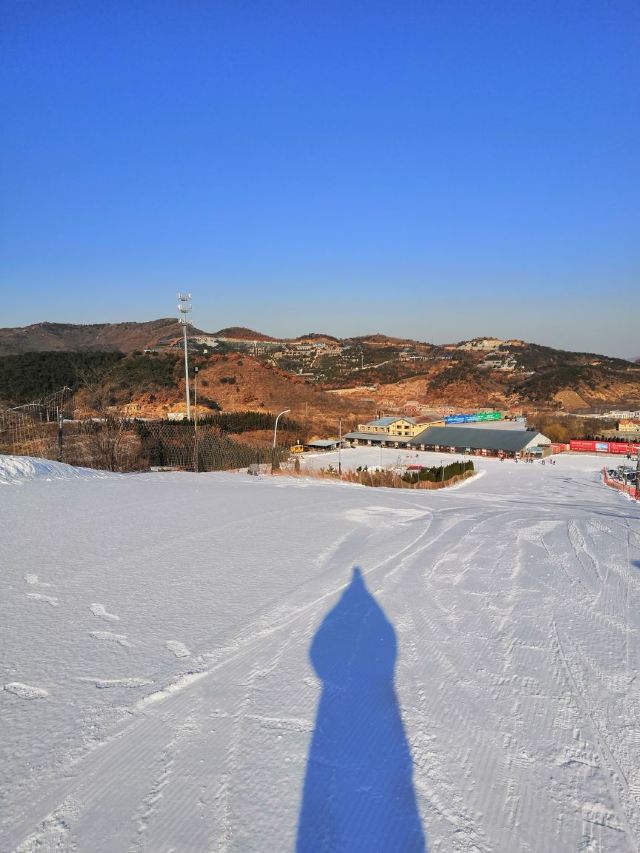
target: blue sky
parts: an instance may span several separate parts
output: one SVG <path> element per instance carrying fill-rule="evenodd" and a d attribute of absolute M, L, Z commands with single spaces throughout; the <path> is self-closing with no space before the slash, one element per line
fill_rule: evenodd
<path fill-rule="evenodd" d="M 176 288 L 194 291 L 194 324 L 208 330 L 239 324 L 282 335 L 318 330 L 344 335 L 378 331 L 440 342 L 488 333 L 626 356 L 640 356 L 640 337 L 634 329 L 640 297 L 640 6 L 633 0 L 378 2 L 123 0 L 0 0 L 0 104 L 3 128 L 0 143 L 0 326 L 46 321 L 94 322 L 150 319 L 174 314 Z"/>

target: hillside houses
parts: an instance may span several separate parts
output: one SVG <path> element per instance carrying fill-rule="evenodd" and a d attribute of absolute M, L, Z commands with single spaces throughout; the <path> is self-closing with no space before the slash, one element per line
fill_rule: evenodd
<path fill-rule="evenodd" d="M 513 372 L 519 370 L 519 365 L 514 357 L 507 353 L 503 353 L 495 351 L 488 355 L 477 365 L 479 369 L 494 370 L 499 370 L 505 372 Z"/>

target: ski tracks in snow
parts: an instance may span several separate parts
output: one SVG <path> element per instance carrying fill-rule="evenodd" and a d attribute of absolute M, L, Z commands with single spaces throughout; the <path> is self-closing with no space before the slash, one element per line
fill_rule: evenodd
<path fill-rule="evenodd" d="M 294 585 L 289 594 L 255 612 L 251 621 L 218 648 L 199 652 L 187 672 L 129 705 L 128 719 L 66 769 L 64 778 L 48 786 L 39 802 L 40 828 L 34 833 L 33 809 L 11 832 L 22 853 L 54 841 L 64 849 L 151 851 L 170 848 L 233 851 L 263 845 L 263 849 L 292 849 L 298 800 L 320 688 L 307 663 L 308 646 L 319 624 L 345 585 L 347 571 L 356 563 L 397 634 L 396 689 L 414 763 L 414 784 L 429 849 L 447 851 L 528 851 L 536 853 L 574 849 L 635 853 L 640 832 L 640 744 L 637 726 L 640 685 L 637 680 L 640 579 L 630 566 L 629 549 L 639 547 L 633 531 L 610 497 L 570 504 L 552 491 L 543 502 L 519 493 L 513 501 L 479 491 L 490 477 L 453 495 L 421 496 L 385 492 L 385 505 L 358 505 L 348 512 L 353 531 L 339 536 L 317 556 L 318 582 Z M 166 651 L 187 662 L 191 651 L 179 640 L 165 640 Z M 133 633 L 92 632 L 94 638 L 118 646 Z M 274 797 L 269 789 L 275 778 L 294 803 Z M 107 622 L 120 619 L 95 603 L 90 612 Z M 110 687 L 109 679 L 85 678 L 97 687 Z"/>

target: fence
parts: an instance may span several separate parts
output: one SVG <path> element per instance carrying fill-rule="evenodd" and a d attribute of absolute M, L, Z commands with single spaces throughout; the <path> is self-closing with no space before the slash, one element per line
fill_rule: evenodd
<path fill-rule="evenodd" d="M 571 446 L 567 443 L 557 442 L 551 442 L 551 454 L 557 454 L 565 452 L 569 450 Z"/>
<path fill-rule="evenodd" d="M 111 415 L 101 418 L 71 419 L 47 419 L 37 407 L 0 410 L 0 453 L 41 457 L 83 466 L 116 471 L 148 470 L 151 466 L 166 467 L 192 471 L 225 470 L 246 467 L 252 464 L 268 464 L 278 468 L 289 455 L 289 443 L 271 447 L 271 431 L 265 430 L 259 440 L 243 441 L 242 437 L 223 431 L 218 424 L 204 421 L 197 425 L 193 422 L 145 421 Z"/>
<path fill-rule="evenodd" d="M 43 457 L 54 459 L 59 458 L 60 424 L 61 415 L 71 398 L 71 389 L 65 387 L 41 400 L 10 408 L 0 408 L 0 452 Z"/>
<path fill-rule="evenodd" d="M 640 495 L 639 484 L 627 485 L 615 479 L 609 477 L 605 468 L 602 468 L 602 474 L 603 482 L 608 486 L 627 494 L 636 500 L 640 500 Z"/>
<path fill-rule="evenodd" d="M 634 456 L 640 449 L 640 444 L 633 442 L 616 441 L 576 440 L 572 439 L 569 443 L 569 447 L 572 452 L 577 452 L 602 453 Z"/>

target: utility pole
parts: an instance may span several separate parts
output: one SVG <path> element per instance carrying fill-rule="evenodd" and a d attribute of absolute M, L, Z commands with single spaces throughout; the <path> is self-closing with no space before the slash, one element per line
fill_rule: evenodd
<path fill-rule="evenodd" d="M 197 402 L 197 382 L 199 366 L 195 366 L 194 369 L 194 422 L 197 430 L 198 417 Z"/>
<path fill-rule="evenodd" d="M 198 473 L 198 421 L 197 398 L 197 388 L 198 366 L 194 366 L 194 371 L 194 471 Z"/>
<path fill-rule="evenodd" d="M 187 420 L 190 420 L 190 398 L 187 341 L 187 327 L 189 323 L 189 315 L 192 309 L 191 301 L 191 293 L 183 293 L 179 292 L 178 297 L 179 323 L 182 327 L 183 331 L 183 340 L 185 368 L 185 385 L 186 407 L 186 414 Z"/>
<path fill-rule="evenodd" d="M 273 475 L 276 465 L 276 454 L 277 432 L 278 423 L 281 416 L 291 411 L 292 410 L 288 409 L 280 412 L 275 419 L 274 430 L 273 444 L 272 451 L 272 459 L 271 472 Z"/>
<path fill-rule="evenodd" d="M 58 427 L 57 435 L 58 451 L 58 461 L 63 462 L 63 431 L 64 415 L 62 410 L 58 409 L 57 415 Z"/>

